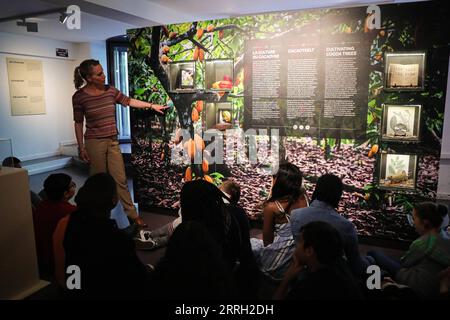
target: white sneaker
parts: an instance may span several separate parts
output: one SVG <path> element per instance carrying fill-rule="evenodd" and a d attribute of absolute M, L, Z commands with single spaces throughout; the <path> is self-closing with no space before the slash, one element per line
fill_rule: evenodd
<path fill-rule="evenodd" d="M 150 231 L 140 230 L 140 231 L 134 239 L 135 240 L 136 248 L 140 250 L 150 250 L 155 248 L 156 247 L 156 243 L 151 236 L 151 232 Z"/>

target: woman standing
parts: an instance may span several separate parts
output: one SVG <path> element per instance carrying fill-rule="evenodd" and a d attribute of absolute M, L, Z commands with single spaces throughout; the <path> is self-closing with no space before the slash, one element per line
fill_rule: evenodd
<path fill-rule="evenodd" d="M 128 217 L 140 227 L 146 227 L 143 219 L 139 217 L 127 186 L 124 164 L 119 144 L 115 113 L 115 104 L 153 110 L 162 114 L 164 110 L 168 107 L 141 101 L 129 98 L 117 89 L 105 84 L 105 75 L 102 67 L 98 60 L 89 59 L 82 62 L 74 71 L 74 83 L 77 90 L 72 97 L 76 137 L 78 145 L 79 158 L 90 164 L 90 176 L 103 171 L 111 174 L 116 182 L 118 198 L 121 202 Z M 83 125 L 86 118 L 86 130 L 83 137 Z"/>

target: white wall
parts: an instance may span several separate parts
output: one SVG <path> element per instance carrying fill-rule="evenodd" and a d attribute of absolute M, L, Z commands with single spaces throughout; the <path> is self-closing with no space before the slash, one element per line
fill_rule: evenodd
<path fill-rule="evenodd" d="M 71 97 L 75 90 L 73 86 L 73 69 L 83 60 L 89 58 L 99 59 L 106 69 L 106 46 L 104 42 L 78 44 L 41 38 L 34 36 L 27 36 L 4 33 L 0 33 L 0 138 L 12 138 L 14 155 L 22 160 L 28 160 L 60 154 L 60 144 L 75 143 Z M 46 114 L 42 115 L 11 116 L 11 109 L 6 61 L 6 57 L 12 57 L 42 61 L 43 67 L 45 92 Z M 55 54 L 55 48 L 64 48 L 69 49 L 69 58 L 58 58 Z"/>

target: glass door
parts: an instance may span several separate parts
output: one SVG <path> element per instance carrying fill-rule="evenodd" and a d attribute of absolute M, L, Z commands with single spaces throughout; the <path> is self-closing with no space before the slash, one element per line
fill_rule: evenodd
<path fill-rule="evenodd" d="M 124 94 L 129 95 L 128 81 L 127 58 L 127 47 L 113 47 L 114 67 L 114 79 L 115 87 L 124 93 Z M 116 106 L 116 120 L 118 128 L 119 134 L 119 140 L 131 140 L 130 120 L 130 116 L 129 107 L 124 107 L 118 104 Z"/>

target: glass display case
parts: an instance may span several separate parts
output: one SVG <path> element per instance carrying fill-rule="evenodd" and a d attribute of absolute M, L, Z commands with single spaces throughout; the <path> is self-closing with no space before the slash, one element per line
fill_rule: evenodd
<path fill-rule="evenodd" d="M 415 190 L 416 186 L 417 175 L 418 167 L 417 162 L 418 158 L 417 155 L 411 154 L 398 154 L 383 152 L 380 157 L 379 178 L 379 189 L 396 190 Z"/>
<path fill-rule="evenodd" d="M 213 60 L 205 60 L 205 90 L 222 91 L 229 91 L 232 89 L 234 81 L 234 63 L 233 59 L 217 59 Z"/>
<path fill-rule="evenodd" d="M 193 92 L 195 89 L 195 82 L 196 70 L 194 61 L 184 61 L 182 62 L 174 62 L 169 64 L 169 73 L 170 91 L 175 92 Z"/>
<path fill-rule="evenodd" d="M 425 52 L 398 53 L 390 52 L 385 54 L 385 91 L 417 91 L 424 90 L 426 56 Z"/>
<path fill-rule="evenodd" d="M 211 129 L 216 129 L 221 130 L 232 129 L 234 121 L 233 118 L 233 106 L 231 102 L 220 102 L 218 103 L 207 103 L 206 107 L 205 126 L 206 130 Z"/>
<path fill-rule="evenodd" d="M 420 142 L 420 133 L 421 113 L 422 105 L 393 105 L 383 104 L 383 113 L 381 131 L 381 136 L 382 140 L 387 141 L 410 142 Z"/>

